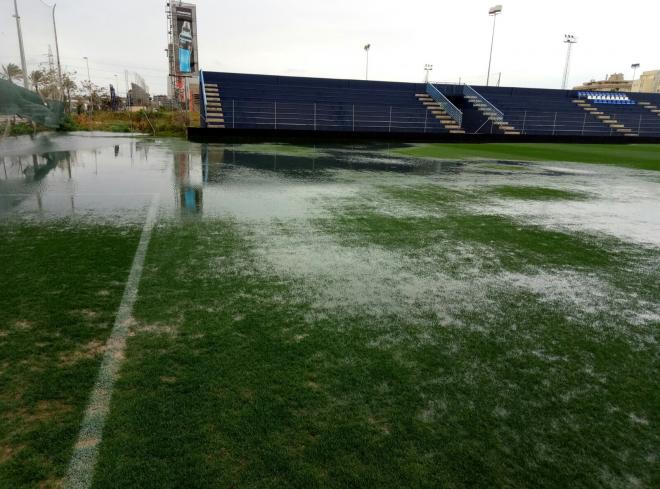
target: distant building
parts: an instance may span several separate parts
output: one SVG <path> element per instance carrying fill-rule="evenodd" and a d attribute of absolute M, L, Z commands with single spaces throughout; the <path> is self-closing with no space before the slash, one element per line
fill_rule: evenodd
<path fill-rule="evenodd" d="M 633 82 L 625 80 L 623 73 L 616 73 L 611 75 L 606 76 L 605 80 L 601 80 L 599 81 L 593 80 L 586 82 L 579 86 L 574 87 L 574 90 L 593 91 L 615 92 L 624 91 L 631 91 L 633 88 Z"/>
<path fill-rule="evenodd" d="M 656 70 L 654 71 L 647 71 L 642 74 L 639 79 L 634 81 L 632 88 L 632 91 L 636 92 L 655 93 L 660 93 L 660 70 Z"/>

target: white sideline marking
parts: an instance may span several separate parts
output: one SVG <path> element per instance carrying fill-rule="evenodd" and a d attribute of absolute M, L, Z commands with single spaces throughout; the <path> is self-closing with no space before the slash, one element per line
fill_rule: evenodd
<path fill-rule="evenodd" d="M 106 348 L 97 380 L 92 391 L 64 482 L 64 489 L 88 489 L 91 485 L 103 431 L 109 408 L 114 384 L 123 359 L 133 307 L 136 300 L 145 258 L 153 228 L 157 219 L 160 195 L 156 194 L 152 199 L 122 298 Z"/>

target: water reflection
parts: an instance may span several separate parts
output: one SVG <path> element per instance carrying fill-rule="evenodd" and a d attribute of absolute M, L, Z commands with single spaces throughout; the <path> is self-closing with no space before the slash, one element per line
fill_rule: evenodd
<path fill-rule="evenodd" d="M 401 156 L 385 147 L 361 146 L 315 146 L 197 144 L 175 139 L 126 138 L 95 134 L 8 138 L 0 146 L 0 217 L 33 217 L 47 219 L 73 215 L 96 221 L 104 219 L 111 223 L 141 222 L 153 194 L 161 194 L 161 215 L 165 218 L 206 218 L 226 217 L 247 221 L 298 219 L 315 216 L 350 197 L 377 204 L 388 212 L 418 212 L 414 209 L 404 210 L 387 201 L 380 190 L 384 186 L 398 185 L 404 188 L 432 184 L 450 189 L 481 192 L 495 185 L 546 186 L 590 194 L 594 199 L 576 202 L 525 202 L 513 199 L 493 199 L 481 201 L 473 211 L 507 214 L 549 225 L 571 226 L 577 229 L 595 230 L 646 242 L 660 242 L 658 206 L 660 194 L 657 178 L 644 172 L 622 168 L 584 165 L 579 167 L 557 164 L 551 166 L 522 164 L 509 163 L 500 168 L 498 162 L 464 162 L 427 160 Z"/>

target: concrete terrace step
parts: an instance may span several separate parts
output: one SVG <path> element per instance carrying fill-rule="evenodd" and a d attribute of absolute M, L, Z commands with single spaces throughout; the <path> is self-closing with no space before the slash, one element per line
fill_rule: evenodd
<path fill-rule="evenodd" d="M 465 130 L 461 129 L 453 129 L 449 131 L 451 135 L 452 134 L 465 134 Z"/>
<path fill-rule="evenodd" d="M 505 131 L 504 135 L 520 135 L 520 132 L 518 131 Z"/>

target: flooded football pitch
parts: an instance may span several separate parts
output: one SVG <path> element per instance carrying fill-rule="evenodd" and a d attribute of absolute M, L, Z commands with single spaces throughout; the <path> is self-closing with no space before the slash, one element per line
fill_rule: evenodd
<path fill-rule="evenodd" d="M 652 487 L 658 483 L 658 334 L 660 323 L 660 173 L 609 165 L 491 160 L 444 160 L 412 157 L 389 145 L 322 146 L 197 144 L 175 139 L 155 139 L 92 133 L 12 138 L 0 145 L 0 277 L 4 285 L 0 323 L 0 487 L 55 487 L 71 483 L 71 458 L 93 449 L 93 487 Z M 109 357 L 117 368 L 104 409 L 89 407 Z M 83 434 L 88 419 L 96 426 L 94 436 Z"/>

